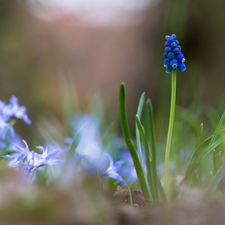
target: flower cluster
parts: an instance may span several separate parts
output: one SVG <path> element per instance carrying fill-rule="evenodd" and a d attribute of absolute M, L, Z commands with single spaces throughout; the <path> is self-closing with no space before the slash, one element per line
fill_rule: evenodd
<path fill-rule="evenodd" d="M 2 157 L 6 158 L 11 159 L 11 160 L 8 165 L 9 167 L 14 168 L 21 167 L 26 173 L 30 175 L 38 169 L 39 169 L 45 165 L 47 165 L 51 167 L 63 161 L 59 159 L 56 158 L 59 154 L 60 150 L 55 150 L 49 153 L 47 147 L 46 150 L 41 146 L 37 146 L 38 149 L 42 151 L 42 155 L 34 151 L 30 151 L 30 150 L 25 140 L 22 141 L 25 145 L 25 147 L 15 146 L 18 151 L 18 153 L 13 155 L 6 155 Z"/>
<path fill-rule="evenodd" d="M 83 169 L 92 173 L 96 172 L 101 176 L 107 176 L 112 178 L 116 180 L 123 185 L 128 185 L 123 179 L 118 173 L 121 168 L 124 161 L 122 160 L 118 161 L 114 163 L 112 157 L 107 153 L 103 151 L 103 147 L 102 140 L 100 132 L 100 128 L 99 120 L 95 116 L 86 114 L 82 115 L 83 114 L 77 114 L 72 118 L 71 123 L 74 133 L 78 133 L 79 137 L 79 142 L 78 140 L 77 146 L 74 157 L 78 164 L 79 168 Z M 71 145 L 74 139 L 71 138 L 66 138 L 64 143 Z M 68 153 L 70 146 L 68 146 L 63 150 Z M 107 165 L 109 160 L 109 167 Z M 74 161 L 71 162 L 74 163 Z"/>
<path fill-rule="evenodd" d="M 166 71 L 167 73 L 171 73 L 173 68 L 177 68 L 182 72 L 184 72 L 186 69 L 186 65 L 184 64 L 185 60 L 183 53 L 181 51 L 181 47 L 176 39 L 176 35 L 174 34 L 170 35 L 172 36 L 166 35 L 165 38 L 166 39 L 165 46 L 165 51 L 164 55 L 163 55 L 165 59 L 164 62 L 164 67 L 166 67 Z"/>
<path fill-rule="evenodd" d="M 25 123 L 30 124 L 31 124 L 31 120 L 28 117 L 26 113 L 26 107 L 24 106 L 20 106 L 17 97 L 13 96 L 12 96 L 9 101 L 11 103 L 7 104 L 0 100 L 0 132 L 2 132 L 4 128 L 8 125 L 8 121 L 13 117 L 19 118 L 24 120 Z"/>

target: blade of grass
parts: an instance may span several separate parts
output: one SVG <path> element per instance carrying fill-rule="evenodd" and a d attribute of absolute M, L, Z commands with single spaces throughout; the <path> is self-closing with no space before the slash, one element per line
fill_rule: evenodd
<path fill-rule="evenodd" d="M 162 186 L 162 184 L 158 176 L 158 173 L 157 176 L 157 182 L 158 192 L 159 196 L 158 194 L 159 200 L 165 200 L 166 202 L 167 198 L 166 200 L 166 195 L 164 190 Z"/>
<path fill-rule="evenodd" d="M 215 175 L 217 171 L 217 170 L 218 166 L 217 168 L 216 156 L 216 152 L 214 148 L 213 150 L 213 175 Z"/>
<path fill-rule="evenodd" d="M 149 115 L 149 125 L 151 141 L 150 140 L 152 152 L 152 166 L 153 178 L 154 182 L 153 183 L 155 187 L 156 197 L 157 201 L 158 200 L 158 196 L 157 183 L 157 179 L 156 162 L 156 155 L 155 138 L 154 126 L 153 119 L 153 110 L 152 105 L 150 99 L 148 99 L 146 104 L 148 111 L 147 111 Z"/>
<path fill-rule="evenodd" d="M 223 135 L 223 136 L 213 143 L 214 144 L 208 145 L 210 146 L 206 148 L 203 152 L 204 156 L 205 156 L 209 155 L 212 151 L 224 141 L 225 141 L 225 135 Z"/>
<path fill-rule="evenodd" d="M 210 146 L 213 142 L 215 142 L 216 139 L 223 124 L 225 119 L 225 110 L 217 126 L 214 134 L 210 142 Z"/>
<path fill-rule="evenodd" d="M 61 180 L 63 176 L 66 170 L 66 169 L 70 162 L 69 162 L 72 157 L 73 159 L 73 157 L 76 152 L 77 147 L 80 141 L 80 133 L 86 125 L 85 123 L 76 133 L 70 146 L 68 153 L 64 162 L 63 167 L 61 174 Z M 75 163 L 77 163 L 76 167 L 78 166 L 78 162 Z"/>
<path fill-rule="evenodd" d="M 212 145 L 215 141 L 222 126 L 224 122 L 225 118 L 225 112 L 224 112 L 217 126 L 214 134 L 211 140 L 210 145 Z M 217 171 L 216 158 L 216 151 L 214 148 L 213 155 L 213 175 L 215 175 Z M 208 156 L 209 158 L 209 155 Z"/>
<path fill-rule="evenodd" d="M 120 105 L 120 110 L 121 124 L 124 138 L 131 155 L 133 160 L 137 175 L 140 185 L 144 198 L 151 199 L 150 193 L 150 189 L 148 184 L 146 176 L 143 169 L 141 165 L 138 157 L 133 143 L 130 136 L 129 126 L 128 125 L 126 111 L 126 104 L 125 87 L 123 83 L 122 83 L 120 87 L 120 95 L 119 99 Z"/>
<path fill-rule="evenodd" d="M 103 142 L 102 140 L 104 148 L 106 148 L 108 144 L 109 144 L 111 139 L 115 133 L 117 129 L 117 125 L 115 123 L 111 123 L 103 138 Z"/>
<path fill-rule="evenodd" d="M 195 150 L 201 142 L 202 137 L 203 133 L 203 123 L 201 123 L 199 127 L 198 132 L 196 137 Z"/>
<path fill-rule="evenodd" d="M 192 172 L 194 167 L 193 167 L 196 162 L 196 159 L 202 149 L 200 145 L 197 150 L 193 153 L 194 155 L 195 156 L 190 158 L 188 166 L 186 171 L 185 178 L 184 178 L 185 180 L 187 176 Z M 224 141 L 225 141 L 225 135 L 219 139 L 211 145 L 204 150 L 203 152 L 204 156 L 205 156 L 209 155 L 212 151 Z M 211 139 L 212 138 L 208 138 L 205 142 L 207 141 L 208 143 Z M 202 163 L 199 163 L 201 164 L 198 164 L 200 167 Z M 193 160 L 191 163 L 191 159 L 193 158 Z M 196 170 L 196 167 L 195 168 Z"/>
<path fill-rule="evenodd" d="M 153 177 L 151 169 L 151 163 L 152 159 L 151 155 L 150 150 L 146 136 L 145 130 L 141 123 L 139 118 L 137 114 L 136 116 L 136 123 L 138 127 L 144 147 L 146 161 L 147 171 L 147 177 L 148 181 L 152 196 L 153 200 L 155 200 L 155 192 L 153 182 Z"/>
<path fill-rule="evenodd" d="M 208 187 L 207 191 L 207 195 L 210 196 L 215 192 L 219 184 L 225 175 L 225 163 L 217 172 L 213 178 L 212 179 Z"/>
<path fill-rule="evenodd" d="M 194 151 L 192 155 L 189 160 L 186 171 L 185 178 L 189 172 L 190 172 L 191 168 L 195 162 L 198 156 L 205 147 L 210 144 L 211 140 L 213 136 L 213 135 L 209 137 L 202 142 Z M 220 134 L 224 133 L 225 129 L 224 129 L 220 131 L 219 134 Z M 213 148 L 212 149 L 213 151 Z"/>
<path fill-rule="evenodd" d="M 128 188 L 130 200 L 131 207 L 133 208 L 133 203 L 131 191 L 129 185 Z"/>
<path fill-rule="evenodd" d="M 136 139 L 138 151 L 139 157 L 141 163 L 143 168 L 144 168 L 142 156 L 141 143 L 139 130 L 136 123 L 136 119 L 135 121 L 136 129 Z M 141 116 L 145 100 L 145 94 L 144 92 L 141 96 L 140 100 L 139 101 L 138 109 L 137 110 L 137 114 L 139 117 L 140 119 L 141 117 Z"/>

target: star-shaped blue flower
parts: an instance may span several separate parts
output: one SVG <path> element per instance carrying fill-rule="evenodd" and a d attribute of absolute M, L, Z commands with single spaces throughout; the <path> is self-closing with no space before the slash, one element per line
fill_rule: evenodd
<path fill-rule="evenodd" d="M 49 153 L 47 148 L 47 146 L 45 150 L 42 146 L 37 146 L 38 149 L 42 151 L 42 155 L 34 151 L 30 151 L 29 147 L 26 142 L 27 141 L 23 140 L 25 147 L 15 146 L 19 153 L 12 155 L 7 155 L 2 157 L 6 158 L 11 159 L 11 160 L 8 165 L 9 167 L 13 167 L 14 168 L 22 166 L 22 169 L 29 174 L 34 171 L 44 166 L 45 165 L 51 166 L 51 167 L 59 163 L 63 161 L 57 158 L 59 154 L 60 150 L 55 150 Z"/>
<path fill-rule="evenodd" d="M 117 161 L 114 165 L 112 157 L 107 153 L 105 151 L 103 154 L 109 159 L 110 164 L 108 168 L 103 174 L 103 176 L 107 176 L 112 178 L 116 180 L 120 183 L 125 186 L 127 185 L 126 181 L 122 180 L 124 179 L 116 172 L 120 170 L 122 165 L 124 162 L 124 160 Z"/>

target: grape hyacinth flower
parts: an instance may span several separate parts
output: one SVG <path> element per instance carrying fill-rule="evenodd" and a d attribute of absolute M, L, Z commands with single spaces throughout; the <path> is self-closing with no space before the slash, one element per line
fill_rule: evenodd
<path fill-rule="evenodd" d="M 108 168 L 102 175 L 103 176 L 107 176 L 112 178 L 116 180 L 120 183 L 125 186 L 127 185 L 126 181 L 124 181 L 122 177 L 116 172 L 121 169 L 121 167 L 124 162 L 124 160 L 117 161 L 117 162 L 113 164 L 113 160 L 111 156 L 107 153 L 105 152 L 103 153 L 109 160 L 110 164 Z"/>
<path fill-rule="evenodd" d="M 165 38 L 166 39 L 165 46 L 165 51 L 164 55 L 163 55 L 165 59 L 164 62 L 164 67 L 166 67 L 166 72 L 171 74 L 172 70 L 177 68 L 182 72 L 184 72 L 186 69 L 186 65 L 184 64 L 185 60 L 183 53 L 181 51 L 181 47 L 176 39 L 176 35 L 174 34 L 170 35 L 172 36 L 166 35 Z"/>
<path fill-rule="evenodd" d="M 168 129 L 166 146 L 165 155 L 165 166 L 164 170 L 165 178 L 165 188 L 167 200 L 170 201 L 169 179 L 169 158 L 172 135 L 174 120 L 175 111 L 176 91 L 176 68 L 178 68 L 183 73 L 186 69 L 186 65 L 184 64 L 185 60 L 183 53 L 181 51 L 181 47 L 176 39 L 176 35 L 172 34 L 171 36 L 167 35 L 165 36 L 166 42 L 165 41 L 164 65 L 166 68 L 166 72 L 168 73 L 172 73 L 171 94 L 171 101 L 170 112 L 169 125 Z"/>

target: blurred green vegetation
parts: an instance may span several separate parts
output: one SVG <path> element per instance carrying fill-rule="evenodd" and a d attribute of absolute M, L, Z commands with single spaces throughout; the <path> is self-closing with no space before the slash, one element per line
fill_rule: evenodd
<path fill-rule="evenodd" d="M 211 113 L 216 117 L 222 113 L 224 100 L 224 66 L 223 57 L 225 50 L 225 33 L 224 29 L 225 23 L 225 15 L 223 11 L 225 4 L 223 0 L 212 1 L 208 0 L 164 0 L 143 12 L 143 20 L 134 27 L 149 51 L 149 58 L 153 63 L 146 64 L 142 74 L 137 74 L 136 79 L 130 80 L 130 84 L 135 83 L 136 88 L 129 92 L 129 85 L 127 85 L 128 93 L 133 93 L 128 102 L 130 110 L 128 116 L 129 120 L 133 121 L 140 93 L 146 90 L 146 96 L 151 98 L 157 123 L 159 139 L 165 135 L 168 119 L 170 91 L 170 76 L 166 74 L 162 65 L 163 44 L 165 34 L 175 33 L 181 43 L 186 60 L 187 70 L 184 74 L 178 72 L 177 91 L 177 105 L 181 107 L 177 109 L 176 116 L 180 117 L 182 107 L 187 108 L 195 116 L 201 116 L 199 122 L 205 122 Z M 61 120 L 63 119 L 59 94 L 59 76 L 64 76 L 66 70 L 70 71 L 76 82 L 77 75 L 71 66 L 64 61 L 60 62 L 64 54 L 55 49 L 55 45 L 49 46 L 51 36 L 46 35 L 46 39 L 35 38 L 35 29 L 46 31 L 43 27 L 44 22 L 40 22 L 29 12 L 25 1 L 7 0 L 0 0 L 0 82 L 0 95 L 2 100 L 7 101 L 11 95 L 16 95 L 19 99 L 21 105 L 27 106 L 29 116 L 35 122 L 39 115 L 49 115 L 53 114 Z M 18 121 L 16 125 L 16 131 L 26 138 L 32 136 L 31 128 Z M 118 89 L 112 92 L 111 98 L 116 99 L 111 107 L 114 112 L 119 115 L 118 105 L 114 103 L 118 101 L 119 82 Z M 106 86 L 101 93 L 107 93 L 107 89 L 111 90 L 111 86 Z M 81 101 L 84 106 L 87 101 L 82 94 Z M 75 66 L 81 66 L 80 61 L 75 59 Z M 157 21 L 155 27 L 150 26 L 153 20 Z M 78 89 L 85 89 L 78 81 Z M 154 88 L 151 85 L 152 80 L 156 80 Z M 84 55 L 89 53 L 83 53 L 82 48 L 79 54 Z M 157 48 L 152 48 L 155 43 Z M 89 79 L 93 74 L 88 74 Z"/>

